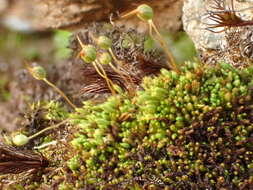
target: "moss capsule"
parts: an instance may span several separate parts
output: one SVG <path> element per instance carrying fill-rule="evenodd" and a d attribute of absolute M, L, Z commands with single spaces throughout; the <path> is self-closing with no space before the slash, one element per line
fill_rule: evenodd
<path fill-rule="evenodd" d="M 98 39 L 98 46 L 103 49 L 107 50 L 111 48 L 112 44 L 112 40 L 105 36 L 100 36 Z"/>
<path fill-rule="evenodd" d="M 12 140 L 15 145 L 18 146 L 22 146 L 28 143 L 29 139 L 26 135 L 21 134 L 17 134 L 19 135 L 14 136 Z"/>
<path fill-rule="evenodd" d="M 44 68 L 40 66 L 36 66 L 32 68 L 31 69 L 30 71 L 33 77 L 38 80 L 44 80 L 46 78 L 47 74 Z"/>
<path fill-rule="evenodd" d="M 154 15 L 153 10 L 151 7 L 145 4 L 141 4 L 143 5 L 138 6 L 137 11 L 137 15 L 140 19 L 144 21 L 148 21 L 152 19 Z"/>
<path fill-rule="evenodd" d="M 112 62 L 112 58 L 110 54 L 105 52 L 106 53 L 102 53 L 99 58 L 100 63 L 104 65 L 106 65 Z"/>
<path fill-rule="evenodd" d="M 97 51 L 95 47 L 92 45 L 87 45 L 82 49 L 81 56 L 81 57 L 85 62 L 90 63 L 96 60 L 97 55 Z"/>

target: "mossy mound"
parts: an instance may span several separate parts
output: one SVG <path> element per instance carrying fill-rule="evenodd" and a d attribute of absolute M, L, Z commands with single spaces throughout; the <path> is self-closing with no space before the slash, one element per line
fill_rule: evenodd
<path fill-rule="evenodd" d="M 253 139 L 253 96 L 252 92 L 253 80 L 253 66 L 243 70 L 237 70 L 222 62 L 215 67 L 204 66 L 196 63 L 186 63 L 180 75 L 175 72 L 163 69 L 158 77 L 150 77 L 144 78 L 142 86 L 145 90 L 137 92 L 136 96 L 130 97 L 122 92 L 116 96 L 111 96 L 105 103 L 94 105 L 89 101 L 85 102 L 83 107 L 78 109 L 76 113 L 70 114 L 73 121 L 73 126 L 79 127 L 79 131 L 71 142 L 75 156 L 66 163 L 74 174 L 77 186 L 87 189 L 199 189 L 253 189 L 253 160 L 253 151 L 252 147 Z M 61 184 L 61 189 L 70 188 L 67 181 Z"/>

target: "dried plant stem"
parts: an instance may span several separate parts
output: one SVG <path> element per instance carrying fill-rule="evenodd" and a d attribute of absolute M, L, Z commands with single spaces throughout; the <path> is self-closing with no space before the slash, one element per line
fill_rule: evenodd
<path fill-rule="evenodd" d="M 121 19 L 129 17 L 137 14 L 138 12 L 138 10 L 136 9 L 133 10 L 119 17 L 121 18 Z"/>
<path fill-rule="evenodd" d="M 103 78 L 104 78 L 108 86 L 108 87 L 113 95 L 114 95 L 116 94 L 114 89 L 113 88 L 113 82 L 107 77 L 106 73 L 103 68 L 99 63 L 95 61 L 95 62 L 92 63 L 97 73 Z M 101 68 L 98 68 L 99 67 Z"/>
<path fill-rule="evenodd" d="M 164 39 L 160 33 L 152 20 L 149 20 L 149 25 L 151 25 L 157 35 L 158 38 L 157 38 L 163 48 L 169 59 L 169 63 L 168 63 L 170 67 L 178 73 L 180 73 L 180 71 L 177 66 L 174 58 L 172 54 L 168 48 L 167 44 Z M 152 36 L 152 32 L 150 35 Z"/>
<path fill-rule="evenodd" d="M 109 63 L 110 67 L 117 73 L 118 73 L 121 78 L 125 81 L 125 84 L 128 84 L 129 82 L 125 76 L 124 75 L 122 71 L 116 67 L 111 63 Z M 132 76 L 128 76 L 129 81 L 130 79 L 131 89 L 130 90 L 134 88 L 134 83 L 131 77 Z"/>
<path fill-rule="evenodd" d="M 128 83 L 128 82 L 122 71 L 116 67 L 111 63 L 110 64 L 111 68 L 117 73 L 119 74 L 122 79 L 126 82 L 127 85 Z M 121 61 L 117 59 L 113 52 L 111 48 L 108 49 L 108 50 L 116 64 L 118 65 L 116 66 L 122 67 L 123 65 Z M 134 83 L 131 77 L 132 76 L 128 76 L 129 79 L 131 84 L 131 89 L 135 88 L 134 87 Z"/>
<path fill-rule="evenodd" d="M 73 109 L 76 109 L 77 108 L 70 100 L 64 93 L 63 91 L 62 91 L 56 86 L 45 78 L 42 80 L 46 82 L 46 83 L 57 91 L 69 104 Z"/>
<path fill-rule="evenodd" d="M 108 49 L 108 50 L 111 55 L 113 59 L 118 65 L 122 66 L 122 62 L 117 59 L 113 52 L 111 48 Z"/>
<path fill-rule="evenodd" d="M 152 25 L 150 24 L 148 24 L 149 28 L 149 34 L 153 39 L 153 36 Z"/>
<path fill-rule="evenodd" d="M 207 18 L 216 23 L 212 24 L 206 24 L 208 27 L 205 29 L 214 33 L 218 33 L 223 32 L 230 28 L 235 27 L 240 27 L 253 25 L 253 21 L 251 20 L 244 20 L 235 13 L 240 11 L 234 9 L 234 0 L 230 0 L 230 5 L 226 6 L 226 1 L 224 0 L 214 0 L 213 6 L 210 7 L 215 10 L 208 10 L 208 16 Z M 217 28 L 222 28 L 221 30 L 217 31 L 213 30 Z"/>
<path fill-rule="evenodd" d="M 63 121 L 59 123 L 46 128 L 45 128 L 37 133 L 35 133 L 35 134 L 28 137 L 29 141 L 30 140 L 36 137 L 49 130 L 57 128 L 61 125 L 67 122 L 69 120 L 67 119 L 65 120 L 63 120 Z"/>

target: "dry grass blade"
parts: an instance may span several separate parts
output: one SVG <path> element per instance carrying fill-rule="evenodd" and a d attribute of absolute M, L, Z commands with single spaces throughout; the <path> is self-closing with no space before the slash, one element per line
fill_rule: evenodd
<path fill-rule="evenodd" d="M 11 146 L 3 145 L 5 144 L 0 144 L 0 174 L 16 174 L 33 169 L 35 170 L 39 170 L 42 168 L 46 167 L 48 164 L 48 160 L 46 160 L 46 158 L 39 154 L 32 151 L 24 150 L 20 150 Z"/>
<path fill-rule="evenodd" d="M 241 19 L 236 13 L 235 9 L 234 8 L 234 0 L 231 0 L 230 4 L 229 2 L 228 4 L 226 0 L 214 0 L 214 4 L 210 7 L 214 10 L 213 11 L 211 10 L 208 11 L 208 19 L 214 22 L 214 24 L 207 24 L 208 26 L 206 29 L 212 32 L 216 32 L 217 33 L 222 32 L 232 27 L 237 27 L 244 26 L 253 25 L 253 21 L 251 20 L 248 21 L 246 20 Z M 219 31 L 215 31 L 216 28 L 224 28 Z"/>

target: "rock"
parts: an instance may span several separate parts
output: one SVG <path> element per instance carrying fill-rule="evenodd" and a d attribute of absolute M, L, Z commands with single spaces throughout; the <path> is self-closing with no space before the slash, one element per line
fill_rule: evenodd
<path fill-rule="evenodd" d="M 132 10 L 142 3 L 146 3 L 152 6 L 156 14 L 155 21 L 159 28 L 163 28 L 167 30 L 174 31 L 178 30 L 181 26 L 181 20 L 183 0 L 161 0 L 157 1 L 145 0 L 138 1 L 132 0 L 123 0 L 119 2 L 112 0 L 105 1 L 93 0 L 16 0 L 5 0 L 10 2 L 10 5 L 2 17 L 4 23 L 14 29 L 27 31 L 28 30 L 44 30 L 56 28 L 79 29 L 92 22 L 99 21 L 109 21 L 110 16 L 113 12 L 115 17 L 116 13 L 122 14 Z M 116 22 L 122 24 L 139 29 L 144 30 L 147 28 L 146 24 L 142 22 L 138 19 L 133 17 L 129 19 Z"/>
<path fill-rule="evenodd" d="M 8 1 L 6 0 L 1 0 L 0 3 L 0 15 L 5 9 L 6 11 L 6 9 L 8 6 Z"/>

